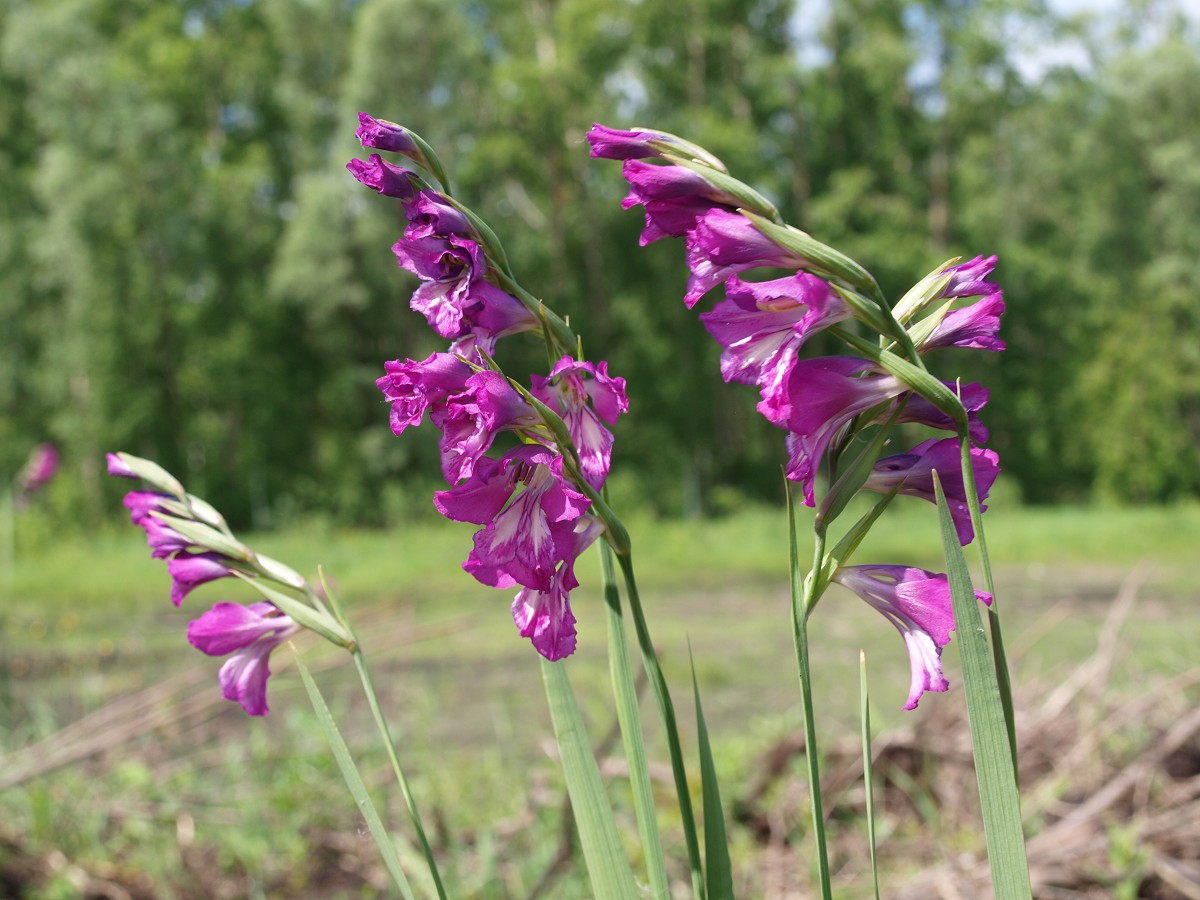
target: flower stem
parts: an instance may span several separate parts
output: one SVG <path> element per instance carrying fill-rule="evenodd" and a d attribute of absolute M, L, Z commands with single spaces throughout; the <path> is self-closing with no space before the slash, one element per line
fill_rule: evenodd
<path fill-rule="evenodd" d="M 355 647 L 352 654 L 373 717 L 382 738 L 397 781 L 401 790 L 438 896 L 442 900 L 446 900 L 447 896 L 411 790 L 407 779 L 401 767 L 390 730 L 383 715 L 361 647 L 355 635 L 354 639 Z"/>
<path fill-rule="evenodd" d="M 618 553 L 618 562 L 622 571 L 644 665 L 652 687 L 667 738 L 678 803 L 680 811 L 688 854 L 694 893 L 698 900 L 704 900 L 706 894 L 694 813 L 672 700 L 649 633 L 635 580 L 631 552 Z"/>
<path fill-rule="evenodd" d="M 608 631 L 610 658 L 610 671 L 620 727 L 628 765 L 636 816 L 643 847 L 652 898 L 670 898 L 670 891 L 657 821 L 638 705 L 637 693 L 634 682 L 612 552 L 608 544 L 601 542 L 600 549 L 602 584 L 608 611 Z"/>
<path fill-rule="evenodd" d="M 825 533 L 823 529 L 816 529 L 813 568 L 802 584 L 799 575 L 799 564 L 791 483 L 785 481 L 787 504 L 793 630 L 802 696 L 805 736 L 805 755 L 807 763 L 814 837 L 823 900 L 831 900 L 831 883 L 821 795 L 821 785 L 811 687 L 811 672 L 807 631 L 808 615 L 818 596 L 817 591 L 824 559 Z"/>

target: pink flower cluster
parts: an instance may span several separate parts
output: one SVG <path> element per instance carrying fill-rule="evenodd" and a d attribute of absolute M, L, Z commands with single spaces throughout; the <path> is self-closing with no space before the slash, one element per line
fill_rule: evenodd
<path fill-rule="evenodd" d="M 643 245 L 669 236 L 683 238 L 691 274 L 683 300 L 690 310 L 711 290 L 724 284 L 724 297 L 699 319 L 722 348 L 721 373 L 726 381 L 755 385 L 760 391 L 759 413 L 786 433 L 787 477 L 801 484 L 806 505 L 815 506 L 818 471 L 831 448 L 838 447 L 853 422 L 894 420 L 953 430 L 950 417 L 871 360 L 852 356 L 801 358 L 801 349 L 814 334 L 856 316 L 855 309 L 830 282 L 807 270 L 822 269 L 794 249 L 780 245 L 747 215 L 719 161 L 702 159 L 671 135 L 594 125 L 588 135 L 592 156 L 620 160 L 630 189 L 622 205 L 644 207 Z M 939 657 L 954 625 L 946 577 L 901 566 L 844 567 L 834 579 L 855 591 L 883 613 L 904 634 L 915 674 L 907 708 L 914 708 L 923 690 L 946 690 Z M 987 280 L 997 259 L 980 257 L 935 273 L 940 289 L 927 303 L 979 296 L 975 304 L 947 311 L 919 345 L 920 353 L 947 346 L 1002 351 L 998 330 L 1004 306 L 1000 287 Z M 933 471 L 940 475 L 960 541 L 967 545 L 974 537 L 965 490 L 958 440 L 926 440 L 905 453 L 880 459 L 863 486 L 866 490 L 907 494 L 934 501 Z M 977 416 L 989 397 L 987 389 L 974 382 L 963 386 L 947 384 L 964 401 L 973 442 L 984 443 L 988 432 Z M 974 446 L 969 454 L 980 501 L 985 499 L 999 471 L 997 454 Z M 743 279 L 767 269 L 793 270 L 791 274 L 766 280 Z"/>
<path fill-rule="evenodd" d="M 521 391 L 489 362 L 500 337 L 542 328 L 537 315 L 501 286 L 501 272 L 471 219 L 446 195 L 427 187 L 417 174 L 385 162 L 375 153 L 369 162 L 354 160 L 347 166 L 360 182 L 401 201 L 408 224 L 393 250 L 400 266 L 420 279 L 410 304 L 450 346 L 421 360 L 389 360 L 377 385 L 391 405 L 390 424 L 396 436 L 428 418 L 441 433 L 439 444 L 442 472 L 451 489 L 436 494 L 435 505 L 445 517 L 482 526 L 463 568 L 482 583 L 499 588 L 519 588 L 511 610 L 518 629 L 546 659 L 557 660 L 574 652 L 577 634 L 568 594 L 576 585 L 574 561 L 604 530 L 584 489 L 601 490 L 609 472 L 613 436 L 609 427 L 628 409 L 624 379 L 608 375 L 606 362 L 591 363 L 563 356 L 545 377 L 533 375 L 529 389 Z M 401 127 L 360 113 L 359 138 L 366 147 L 403 152 L 418 145 Z M 562 446 L 530 397 L 562 418 L 571 446 Z M 500 432 L 513 432 L 522 443 L 496 458 L 486 456 Z"/>

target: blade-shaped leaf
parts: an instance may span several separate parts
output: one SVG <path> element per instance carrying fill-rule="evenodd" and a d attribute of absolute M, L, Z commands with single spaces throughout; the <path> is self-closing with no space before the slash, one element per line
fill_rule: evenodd
<path fill-rule="evenodd" d="M 997 900 L 1029 900 L 1031 891 L 1020 812 L 1020 800 L 1001 698 L 991 654 L 969 573 L 938 476 L 935 471 L 934 483 L 956 626 L 956 637 L 962 662 L 969 723 L 994 891 Z"/>
<path fill-rule="evenodd" d="M 708 896 L 712 898 L 733 898 L 732 870 L 727 837 L 715 766 L 700 697 L 694 662 L 689 648 L 697 723 L 697 736 L 701 768 L 705 847 L 705 873 Z"/>

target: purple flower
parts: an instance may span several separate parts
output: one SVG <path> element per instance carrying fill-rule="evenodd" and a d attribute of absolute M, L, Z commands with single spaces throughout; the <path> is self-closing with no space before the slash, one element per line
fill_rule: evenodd
<path fill-rule="evenodd" d="M 112 476 L 128 478 L 138 478 L 131 468 L 122 460 L 118 454 L 110 453 L 106 453 L 107 469 L 108 474 Z"/>
<path fill-rule="evenodd" d="M 661 152 L 651 146 L 651 142 L 677 143 L 676 139 L 665 133 L 647 130 L 618 130 L 597 123 L 592 126 L 587 135 L 591 157 L 619 160 L 642 159 L 661 156 Z"/>
<path fill-rule="evenodd" d="M 405 232 L 406 236 L 413 240 L 432 236 L 447 237 L 451 235 L 464 236 L 474 235 L 474 231 L 467 217 L 459 210 L 447 201 L 443 195 L 431 190 L 421 190 L 410 200 L 404 203 L 406 215 L 410 223 Z"/>
<path fill-rule="evenodd" d="M 391 403 L 390 420 L 392 430 L 398 437 L 407 428 L 421 423 L 426 410 L 443 405 L 448 397 L 464 390 L 473 370 L 463 361 L 448 353 L 434 353 L 420 363 L 409 359 L 402 362 L 398 360 L 385 362 L 385 375 L 376 380 L 376 385 Z"/>
<path fill-rule="evenodd" d="M 171 599 L 175 606 L 180 606 L 183 600 L 194 588 L 214 580 L 232 575 L 233 571 L 225 562 L 225 557 L 213 552 L 191 553 L 185 552 L 178 552 L 168 563 L 168 571 L 172 579 Z"/>
<path fill-rule="evenodd" d="M 360 183 L 375 190 L 383 195 L 409 201 L 416 196 L 416 176 L 412 171 L 385 161 L 377 154 L 371 154 L 368 161 L 353 159 L 345 166 Z"/>
<path fill-rule="evenodd" d="M 684 300 L 688 308 L 692 308 L 704 294 L 733 275 L 756 267 L 772 267 L 794 269 L 812 265 L 809 261 L 786 250 L 764 235 L 745 216 L 715 207 L 703 215 L 687 236 L 687 260 L 692 273 Z"/>
<path fill-rule="evenodd" d="M 418 153 L 419 149 L 406 128 L 387 120 L 377 119 L 361 111 L 358 115 L 360 126 L 356 132 L 356 136 L 364 147 L 406 154 Z"/>
<path fill-rule="evenodd" d="M 533 376 L 531 394 L 562 415 L 573 443 L 578 450 L 585 480 L 598 491 L 607 477 L 611 461 L 612 433 L 603 423 L 614 424 L 620 414 L 628 411 L 628 402 L 625 391 L 625 379 L 608 376 L 607 363 L 602 361 L 595 365 L 566 356 L 556 364 L 547 377 Z"/>
<path fill-rule="evenodd" d="M 814 506 L 814 483 L 817 469 L 828 446 L 840 429 L 859 414 L 904 392 L 907 388 L 897 377 L 878 373 L 870 360 L 853 357 L 824 357 L 795 361 L 782 391 L 775 396 L 765 397 L 758 405 L 759 411 L 774 424 L 788 430 L 787 446 L 789 457 L 786 478 L 803 483 L 806 505 Z"/>
<path fill-rule="evenodd" d="M 453 485 L 471 476 L 474 465 L 489 448 L 498 432 L 537 428 L 543 424 L 539 415 L 502 375 L 491 371 L 481 371 L 473 374 L 468 378 L 462 391 L 447 398 L 446 402 L 430 411 L 431 421 L 444 433 L 439 443 L 443 472 L 447 482 Z"/>
<path fill-rule="evenodd" d="M 542 591 L 526 587 L 518 592 L 512 605 L 512 614 L 520 635 L 529 638 L 537 651 L 552 662 L 574 653 L 576 643 L 575 619 L 569 604 L 569 591 L 578 585 L 573 569 L 575 559 L 603 532 L 603 524 L 593 516 L 586 515 L 575 520 L 573 538 L 567 557 L 554 575 L 548 588 Z"/>
<path fill-rule="evenodd" d="M 46 442 L 36 445 L 17 478 L 17 486 L 18 500 L 22 501 L 26 500 L 44 486 L 56 473 L 59 463 L 59 454 L 55 445 Z"/>
<path fill-rule="evenodd" d="M 726 299 L 699 316 L 708 332 L 725 348 L 721 357 L 721 372 L 725 381 L 761 385 L 764 398 L 775 395 L 781 390 L 798 352 L 810 335 L 835 322 L 851 318 L 853 313 L 826 281 L 806 272 L 766 282 L 746 282 L 733 275 L 726 284 Z"/>
<path fill-rule="evenodd" d="M 997 256 L 993 255 L 986 258 L 980 255 L 968 262 L 949 267 L 942 271 L 942 275 L 951 274 L 951 280 L 939 297 L 944 298 L 962 298 L 976 296 L 986 296 L 1000 292 L 1000 287 L 995 283 L 986 281 L 986 277 L 991 273 L 997 263 Z"/>
<path fill-rule="evenodd" d="M 899 484 L 899 493 L 922 498 L 936 503 L 932 473 L 937 470 L 960 542 L 964 546 L 970 543 L 974 535 L 962 474 L 960 446 L 957 438 L 927 440 L 906 453 L 879 459 L 863 486 L 866 490 L 887 493 Z M 999 474 L 998 456 L 994 451 L 973 447 L 970 451 L 981 512 L 988 508 L 982 504 Z"/>
<path fill-rule="evenodd" d="M 971 305 L 948 313 L 921 346 L 922 352 L 941 347 L 957 347 L 986 350 L 999 352 L 1005 350 L 1005 342 L 998 337 L 1001 316 L 1005 309 L 1002 292 L 996 291 Z"/>
<path fill-rule="evenodd" d="M 191 541 L 168 526 L 154 514 L 163 510 L 162 501 L 171 499 L 168 495 L 142 491 L 134 491 L 126 494 L 123 500 L 124 505 L 130 510 L 132 523 L 145 529 L 148 544 L 152 550 L 152 558 L 166 559 L 178 552 L 192 546 Z"/>
<path fill-rule="evenodd" d="M 481 459 L 469 480 L 453 489 L 435 494 L 435 506 L 448 518 L 486 526 L 475 535 L 474 548 L 462 567 L 483 584 L 502 588 L 520 585 L 537 590 L 549 590 L 558 563 L 576 555 L 575 523 L 590 506 L 591 501 L 567 484 L 562 474 L 562 456 L 540 445 L 525 445 L 511 450 L 501 460 Z"/>
<path fill-rule="evenodd" d="M 266 683 L 271 673 L 268 666 L 269 655 L 274 648 L 300 630 L 299 626 L 278 611 L 273 604 L 265 602 L 245 606 L 234 603 L 222 602 L 189 624 L 186 637 L 192 645 L 211 656 L 233 654 L 221 667 L 218 678 L 225 699 L 238 701 L 249 715 L 258 716 L 267 714 Z"/>
<path fill-rule="evenodd" d="M 536 329 L 539 325 L 537 317 L 515 298 L 486 280 L 489 269 L 483 248 L 473 240 L 458 235 L 410 237 L 406 234 L 392 248 L 400 266 L 418 276 L 422 282 L 411 298 L 411 308 L 425 316 L 431 327 L 444 338 L 455 340 L 473 333 L 492 339 L 517 332 Z"/>
<path fill-rule="evenodd" d="M 622 202 L 623 208 L 628 209 L 639 204 L 644 207 L 646 224 L 638 242 L 643 246 L 665 237 L 680 237 L 691 231 L 701 217 L 711 209 L 718 208 L 733 212 L 739 204 L 735 198 L 714 187 L 700 174 L 681 166 L 652 164 L 629 158 L 623 164 L 623 174 L 632 189 Z"/>
<path fill-rule="evenodd" d="M 909 695 L 904 709 L 914 709 L 925 691 L 945 692 L 949 685 L 942 672 L 940 661 L 941 650 L 950 640 L 950 633 L 955 627 L 950 589 L 946 576 L 921 569 L 894 565 L 865 565 L 839 568 L 832 578 L 858 595 L 887 618 L 902 634 L 909 652 L 912 675 Z M 993 597 L 986 592 L 976 591 L 976 598 L 989 605 Z"/>
<path fill-rule="evenodd" d="M 969 436 L 974 443 L 981 444 L 986 443 L 989 433 L 977 414 L 986 404 L 991 392 L 977 381 L 961 386 L 952 382 L 942 382 L 945 386 L 958 395 L 966 410 L 968 417 Z M 934 428 L 955 432 L 956 428 L 950 417 L 927 399 L 915 394 L 910 394 L 900 415 L 897 419 L 898 423 L 923 424 Z M 877 421 L 885 421 L 890 417 L 891 411 L 882 414 Z"/>

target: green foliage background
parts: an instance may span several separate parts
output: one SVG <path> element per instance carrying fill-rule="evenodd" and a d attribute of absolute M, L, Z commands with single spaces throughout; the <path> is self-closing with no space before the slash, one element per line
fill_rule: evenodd
<path fill-rule="evenodd" d="M 781 436 L 754 415 L 754 391 L 720 383 L 716 347 L 680 300 L 687 275 L 678 241 L 637 249 L 640 213 L 622 211 L 619 166 L 589 159 L 584 135 L 591 122 L 661 127 L 702 143 L 779 204 L 788 220 L 861 259 L 893 296 L 947 257 L 999 252 L 1009 350 L 999 358 L 962 357 L 962 366 L 994 390 L 986 417 L 1007 473 L 1027 500 L 1168 501 L 1200 491 L 1200 130 L 1200 39 L 1195 25 L 1169 4 L 1135 4 L 1102 20 L 1061 17 L 1028 0 L 850 0 L 833 4 L 761 0 L 236 0 L 7 0 L 0 20 L 0 475 L 16 472 L 33 443 L 52 439 L 64 449 L 65 469 L 51 497 L 62 518 L 98 519 L 119 487 L 104 484 L 102 451 L 120 449 L 155 458 L 241 523 L 264 525 L 304 510 L 326 509 L 343 520 L 382 524 L 425 510 L 437 468 L 432 434 L 393 439 L 374 381 L 387 358 L 423 357 L 440 345 L 406 301 L 414 285 L 388 251 L 401 226 L 398 205 L 365 192 L 346 171 L 359 109 L 413 126 L 441 151 L 461 197 L 496 227 L 523 282 L 573 321 L 589 352 L 628 379 L 633 412 L 618 433 L 617 486 L 668 512 L 719 510 L 734 498 L 775 492 Z M 513 349 L 513 372 L 544 367 L 533 345 Z M 1065 41 L 1086 61 L 1055 67 L 1046 48 Z"/>

